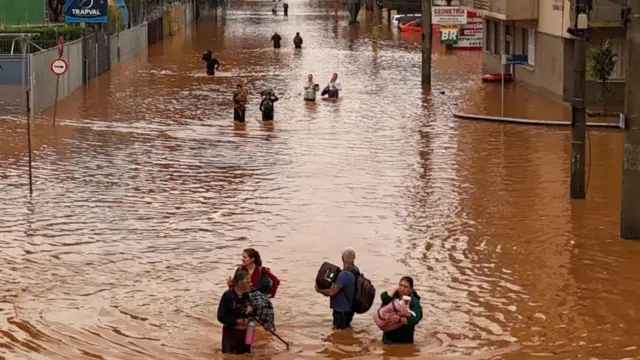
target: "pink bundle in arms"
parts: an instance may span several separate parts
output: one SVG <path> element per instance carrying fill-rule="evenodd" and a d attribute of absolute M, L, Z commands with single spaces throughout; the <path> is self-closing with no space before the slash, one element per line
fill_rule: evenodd
<path fill-rule="evenodd" d="M 374 314 L 374 320 L 376 324 L 383 332 L 387 332 L 395 330 L 402 326 L 402 324 L 399 320 L 400 317 L 408 317 L 412 315 L 412 313 L 409 308 L 409 301 L 405 301 L 398 299 L 394 299 L 392 302 L 381 308 Z"/>

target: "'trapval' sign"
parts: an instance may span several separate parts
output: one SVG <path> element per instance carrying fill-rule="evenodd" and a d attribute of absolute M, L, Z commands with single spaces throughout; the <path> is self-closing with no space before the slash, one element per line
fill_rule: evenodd
<path fill-rule="evenodd" d="M 65 22 L 70 23 L 106 23 L 107 19 L 108 5 L 107 0 L 65 0 Z"/>

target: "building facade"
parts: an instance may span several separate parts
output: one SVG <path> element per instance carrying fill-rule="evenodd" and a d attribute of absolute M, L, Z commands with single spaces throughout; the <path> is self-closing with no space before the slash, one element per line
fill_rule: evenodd
<path fill-rule="evenodd" d="M 484 18 L 484 40 L 483 73 L 488 74 L 501 72 L 501 54 L 514 55 L 528 55 L 528 63 L 521 65 L 506 65 L 504 71 L 513 74 L 515 80 L 567 102 L 571 100 L 574 74 L 573 58 L 574 39 L 566 31 L 572 24 L 574 18 L 573 7 L 573 0 L 461 0 L 461 6 L 482 14 Z M 611 80 L 611 92 L 608 102 L 612 104 L 621 104 L 624 100 L 624 88 L 626 53 L 625 31 L 621 26 L 620 15 L 621 5 L 608 0 L 592 0 L 593 8 L 589 14 L 589 40 L 587 50 L 607 39 L 618 56 L 618 61 Z M 586 99 L 589 104 L 599 103 L 600 84 L 593 80 L 587 72 L 587 94 Z"/>

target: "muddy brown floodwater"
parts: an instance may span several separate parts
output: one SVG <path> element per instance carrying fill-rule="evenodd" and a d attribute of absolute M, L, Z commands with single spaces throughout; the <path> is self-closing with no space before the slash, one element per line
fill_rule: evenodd
<path fill-rule="evenodd" d="M 254 352 L 259 359 L 363 358 L 401 357 L 485 359 L 625 359 L 640 358 L 640 243 L 618 240 L 622 139 L 619 131 L 591 131 L 591 172 L 586 201 L 568 200 L 570 134 L 566 128 L 533 127 L 455 120 L 448 110 L 454 102 L 471 112 L 496 111 L 499 88 L 479 82 L 481 54 L 467 51 L 447 55 L 437 46 L 434 57 L 434 89 L 447 89 L 444 96 L 423 94 L 420 84 L 420 52 L 410 39 L 386 32 L 375 55 L 364 25 L 358 30 L 334 21 L 331 6 L 292 0 L 289 19 L 270 15 L 270 1 L 232 4 L 225 21 L 204 20 L 195 28 L 150 49 L 146 57 L 122 65 L 62 102 L 55 132 L 46 117 L 37 119 L 34 134 L 34 198 L 28 199 L 25 129 L 22 120 L 0 120 L 0 264 L 0 359 L 219 359 L 220 326 L 214 317 L 219 298 L 243 248 L 253 245 L 283 282 L 275 302 L 280 334 L 293 344 L 288 353 L 276 339 L 261 331 Z M 383 347 L 371 313 L 356 317 L 353 331 L 332 334 L 328 301 L 313 291 L 313 279 L 321 261 L 340 262 L 340 249 L 352 245 L 357 251 L 357 264 L 379 289 L 386 289 L 404 275 L 414 275 L 425 313 L 414 347 Z M 345 87 L 341 101 L 304 106 L 300 91 L 309 72 L 323 84 L 336 70 Z M 508 107 L 530 117 L 562 118 L 567 110 L 518 88 L 509 90 Z M 233 130 L 229 97 L 239 80 L 253 88 L 246 131 Z M 280 93 L 274 129 L 258 124 L 257 92 L 268 85 Z M 205 77 L 200 55 L 207 48 L 213 49 L 223 64 L 219 76 Z M 268 40 L 274 30 L 283 35 L 283 49 L 270 50 Z M 304 50 L 295 52 L 290 41 L 297 30 L 304 36 Z"/>

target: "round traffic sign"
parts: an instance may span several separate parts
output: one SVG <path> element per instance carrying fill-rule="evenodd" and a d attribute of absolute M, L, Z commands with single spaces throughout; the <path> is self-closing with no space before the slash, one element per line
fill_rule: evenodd
<path fill-rule="evenodd" d="M 63 75 L 67 72 L 68 68 L 68 65 L 65 60 L 61 59 L 55 59 L 51 64 L 51 70 L 55 75 L 59 76 Z"/>

